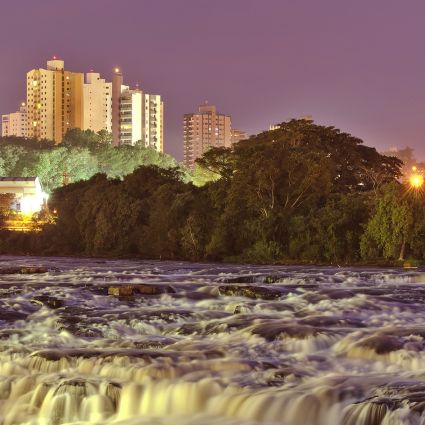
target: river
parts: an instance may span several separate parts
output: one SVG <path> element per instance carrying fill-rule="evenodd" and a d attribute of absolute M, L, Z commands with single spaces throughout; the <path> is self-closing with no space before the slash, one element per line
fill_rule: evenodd
<path fill-rule="evenodd" d="M 9 266 L 40 266 L 48 268 L 47 274 L 0 274 L 0 424 L 56 425 L 63 424 L 166 425 L 340 425 L 425 425 L 425 273 L 392 269 L 377 269 L 224 265 L 195 263 L 61 258 L 0 257 L 0 269 Z"/>

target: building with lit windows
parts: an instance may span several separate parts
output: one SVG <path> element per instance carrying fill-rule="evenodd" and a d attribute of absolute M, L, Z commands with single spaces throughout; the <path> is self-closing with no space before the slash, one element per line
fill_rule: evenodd
<path fill-rule="evenodd" d="M 164 127 L 163 123 L 164 111 L 164 105 L 160 95 L 155 95 L 149 94 L 138 88 L 132 89 L 128 86 L 123 84 L 123 76 L 120 70 L 115 68 L 112 82 L 112 133 L 114 145 L 129 144 L 133 145 L 137 142 L 142 143 L 145 147 L 149 147 L 155 149 L 160 152 L 163 152 L 164 142 Z"/>
<path fill-rule="evenodd" d="M 84 115 L 83 102 L 83 73 L 64 71 L 64 61 L 54 58 L 47 62 L 47 69 L 33 69 L 27 73 L 27 137 L 41 139 L 54 140 L 57 144 L 61 142 L 65 133 L 72 128 L 83 128 Z"/>
<path fill-rule="evenodd" d="M 120 98 L 119 109 L 120 124 L 119 131 L 119 145 L 133 145 L 142 140 L 142 122 L 141 118 L 142 114 L 142 92 L 139 90 L 131 90 L 127 87 L 121 94 Z"/>
<path fill-rule="evenodd" d="M 143 97 L 142 129 L 142 141 L 146 147 L 150 147 L 160 152 L 163 152 L 163 142 L 164 136 L 163 121 L 164 115 L 163 117 L 164 106 L 160 95 L 145 94 L 144 92 Z"/>
<path fill-rule="evenodd" d="M 184 114 L 184 164 L 190 168 L 194 167 L 196 159 L 202 156 L 206 151 L 212 147 L 230 147 L 232 143 L 231 126 L 231 116 L 218 113 L 215 106 L 207 104 L 200 105 L 198 113 Z"/>
<path fill-rule="evenodd" d="M 231 143 L 232 145 L 239 142 L 239 141 L 246 140 L 249 138 L 248 133 L 247 133 L 244 131 L 238 129 L 232 128 L 231 131 Z"/>
<path fill-rule="evenodd" d="M 27 131 L 26 132 L 27 124 L 27 120 L 26 105 L 24 101 L 20 107 L 19 111 L 8 114 L 2 115 L 2 137 L 12 136 L 21 137 L 26 137 Z"/>
<path fill-rule="evenodd" d="M 114 145 L 139 143 L 163 153 L 164 145 L 164 104 L 160 95 L 147 94 L 139 88 L 133 89 L 123 84 L 123 76 L 119 68 L 114 69 L 112 82 L 108 82 L 95 72 L 91 71 L 84 76 L 84 73 L 65 71 L 63 60 L 54 58 L 47 62 L 47 69 L 33 69 L 27 73 L 26 89 L 27 93 L 26 109 L 21 108 L 19 112 L 2 116 L 2 134 L 54 141 L 59 144 L 68 130 L 75 128 L 97 132 L 104 130 L 111 134 Z"/>

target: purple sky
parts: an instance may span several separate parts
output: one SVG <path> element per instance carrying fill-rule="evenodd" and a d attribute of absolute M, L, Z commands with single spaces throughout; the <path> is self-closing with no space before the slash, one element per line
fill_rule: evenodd
<path fill-rule="evenodd" d="M 269 125 L 302 115 L 312 115 L 316 122 L 336 126 L 361 138 L 368 144 L 383 149 L 393 146 L 412 146 L 420 158 L 425 159 L 425 44 L 425 0 L 419 0 L 145 0 L 13 0 L 1 5 L 0 20 L 0 114 L 15 110 L 25 95 L 25 72 L 34 67 L 44 67 L 46 59 L 54 55 L 62 57 L 68 70 L 85 71 L 93 68 L 109 79 L 113 66 L 122 66 L 126 82 L 132 85 L 138 82 L 145 91 L 163 95 L 165 103 L 165 151 L 182 160 L 182 114 L 194 111 L 204 99 L 216 105 L 221 112 L 232 115 L 233 126 L 254 133 L 267 129 Z"/>

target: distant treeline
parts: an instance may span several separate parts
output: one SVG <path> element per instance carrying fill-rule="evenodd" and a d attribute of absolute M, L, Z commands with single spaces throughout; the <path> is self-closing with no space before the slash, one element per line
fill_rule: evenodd
<path fill-rule="evenodd" d="M 105 131 L 95 132 L 88 130 L 72 129 L 67 132 L 62 143 L 58 145 L 51 141 L 30 139 L 15 137 L 6 137 L 0 138 L 0 176 L 22 177 L 27 176 L 38 176 L 45 191 L 50 192 L 56 188 L 62 186 L 65 180 L 73 182 L 88 179 L 98 173 L 104 173 L 110 177 L 121 177 L 130 173 L 140 165 L 154 165 L 165 168 L 177 166 L 177 162 L 170 156 L 140 145 L 133 146 L 125 145 L 117 147 L 113 146 L 111 134 Z"/>
<path fill-rule="evenodd" d="M 199 167 L 214 178 L 201 187 L 185 181 L 179 168 L 164 168 L 154 165 L 140 167 L 121 179 L 100 174 L 55 190 L 50 199 L 50 209 L 57 211 L 57 222 L 45 226 L 42 232 L 22 234 L 3 231 L 0 241 L 0 252 L 26 254 L 112 256 L 132 256 L 142 258 L 261 262 L 312 262 L 341 263 L 410 257 L 425 258 L 425 202 L 418 191 L 410 191 L 398 181 L 402 162 L 396 158 L 381 155 L 373 148 L 364 146 L 361 140 L 331 127 L 319 126 L 308 120 L 294 120 L 281 124 L 279 129 L 262 133 L 235 145 L 232 149 L 212 148 L 198 161 Z"/>

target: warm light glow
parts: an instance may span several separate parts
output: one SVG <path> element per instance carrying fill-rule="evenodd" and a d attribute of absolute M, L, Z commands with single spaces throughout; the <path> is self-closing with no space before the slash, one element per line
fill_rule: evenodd
<path fill-rule="evenodd" d="M 120 69 L 119 68 L 115 68 L 115 73 L 119 73 L 120 71 Z"/>
<path fill-rule="evenodd" d="M 423 185 L 424 181 L 423 175 L 415 174 L 411 176 L 409 180 L 410 184 L 413 188 L 419 188 Z"/>
<path fill-rule="evenodd" d="M 417 171 L 417 167 L 416 166 L 412 166 L 412 171 L 415 172 Z"/>
<path fill-rule="evenodd" d="M 32 214 L 36 212 L 40 211 L 42 202 L 38 197 L 26 196 L 28 197 L 24 197 L 20 200 L 21 208 L 21 212 L 24 214 Z"/>

